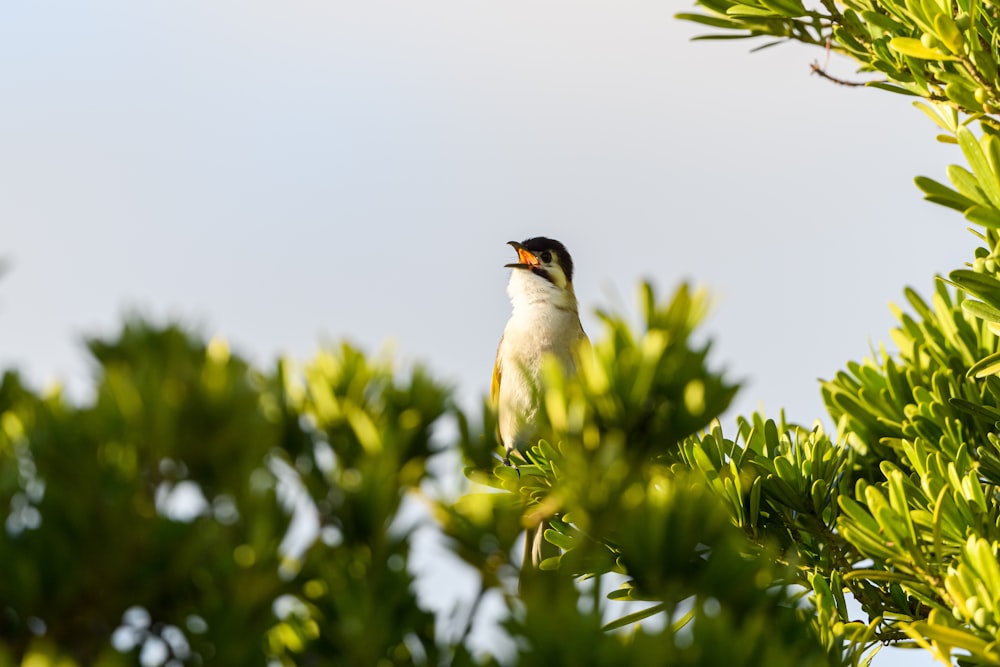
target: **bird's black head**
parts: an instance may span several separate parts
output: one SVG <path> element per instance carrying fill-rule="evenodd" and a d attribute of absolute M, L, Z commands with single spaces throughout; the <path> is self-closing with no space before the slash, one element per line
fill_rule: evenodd
<path fill-rule="evenodd" d="M 558 263 L 566 277 L 567 281 L 572 282 L 574 268 L 572 259 L 566 247 L 559 241 L 546 237 L 539 236 L 524 240 L 520 245 L 531 252 L 542 262 L 546 264 L 554 260 Z M 545 253 L 550 253 L 547 257 Z"/>

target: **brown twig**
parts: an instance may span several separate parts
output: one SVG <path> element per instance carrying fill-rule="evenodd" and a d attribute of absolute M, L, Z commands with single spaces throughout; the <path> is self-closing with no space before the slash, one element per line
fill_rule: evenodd
<path fill-rule="evenodd" d="M 863 87 L 867 85 L 867 82 L 855 82 L 849 81 L 835 77 L 827 72 L 830 61 L 830 57 L 832 50 L 832 38 L 827 36 L 825 42 L 825 55 L 822 67 L 817 60 L 810 65 L 812 73 L 816 74 L 830 81 L 844 86 L 853 87 Z"/>
<path fill-rule="evenodd" d="M 867 82 L 861 82 L 849 81 L 835 77 L 826 72 L 824 67 L 819 66 L 818 61 L 814 61 L 811 65 L 811 71 L 825 79 L 840 85 L 851 87 L 863 87 L 867 85 Z"/>

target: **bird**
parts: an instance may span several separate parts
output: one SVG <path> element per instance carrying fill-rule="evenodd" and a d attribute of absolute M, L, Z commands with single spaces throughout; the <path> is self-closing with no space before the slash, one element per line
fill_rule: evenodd
<path fill-rule="evenodd" d="M 503 463 L 511 467 L 511 455 L 523 458 L 522 451 L 531 445 L 536 433 L 541 400 L 539 392 L 543 359 L 550 354 L 560 361 L 568 375 L 575 371 L 574 351 L 587 337 L 580 321 L 577 299 L 573 288 L 574 266 L 571 255 L 562 243 L 540 235 L 520 242 L 507 242 L 517 252 L 517 261 L 504 266 L 512 270 L 506 289 L 513 309 L 498 345 L 491 386 L 491 397 L 496 410 L 498 435 L 505 450 Z M 522 573 L 527 569 L 529 561 L 534 568 L 552 552 L 543 538 L 546 522 L 527 531 Z"/>

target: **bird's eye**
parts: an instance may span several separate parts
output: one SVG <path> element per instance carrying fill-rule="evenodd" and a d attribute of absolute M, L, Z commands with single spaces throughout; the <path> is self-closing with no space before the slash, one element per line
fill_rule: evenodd
<path fill-rule="evenodd" d="M 546 250 L 541 253 L 540 257 L 542 261 L 546 264 L 552 262 L 552 256 L 551 252 Z"/>

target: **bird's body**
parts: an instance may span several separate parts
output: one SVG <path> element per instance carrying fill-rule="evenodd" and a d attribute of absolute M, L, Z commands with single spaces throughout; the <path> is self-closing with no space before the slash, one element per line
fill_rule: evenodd
<path fill-rule="evenodd" d="M 577 302 L 572 284 L 573 264 L 569 253 L 561 243 L 544 237 L 536 237 L 520 243 L 510 242 L 518 253 L 519 262 L 506 265 L 513 269 L 507 289 L 512 305 L 512 312 L 498 347 L 491 394 L 497 409 L 498 431 L 506 453 L 505 462 L 532 444 L 535 435 L 540 399 L 538 392 L 543 361 L 546 355 L 551 355 L 562 363 L 567 373 L 574 370 L 574 350 L 586 337 L 579 318 Z M 542 526 L 529 531 L 526 544 L 525 568 L 529 561 L 536 567 L 543 556 Z"/>

